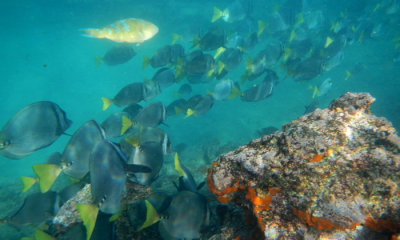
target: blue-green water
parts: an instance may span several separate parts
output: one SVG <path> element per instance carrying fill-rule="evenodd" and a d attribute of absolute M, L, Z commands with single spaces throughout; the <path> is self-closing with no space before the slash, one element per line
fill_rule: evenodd
<path fill-rule="evenodd" d="M 192 39 L 199 34 L 203 34 L 215 25 L 232 29 L 237 23 L 210 22 L 214 6 L 224 9 L 231 1 L 219 1 L 149 0 L 145 1 L 111 0 L 56 0 L 18 1 L 0 1 L 1 46 L 0 85 L 0 125 L 2 126 L 21 108 L 36 101 L 47 100 L 55 102 L 63 108 L 73 123 L 67 133 L 72 133 L 85 122 L 91 119 L 101 122 L 111 113 L 120 110 L 114 106 L 103 113 L 100 96 L 112 97 L 125 85 L 151 78 L 157 70 L 150 67 L 142 69 L 143 56 L 151 56 L 158 48 L 171 43 L 173 32 L 182 35 L 180 42 L 189 53 Z M 376 26 L 381 25 L 380 31 L 372 37 L 366 36 L 356 38 L 352 44 L 348 43 L 344 48 L 344 59 L 338 66 L 311 80 L 299 82 L 290 77 L 285 79 L 286 71 L 280 62 L 273 67 L 280 79 L 271 96 L 259 102 L 244 102 L 237 98 L 225 101 L 216 101 L 213 107 L 204 115 L 184 119 L 182 115 L 167 119 L 166 126 L 161 126 L 169 135 L 174 146 L 184 142 L 187 146 L 180 157 L 200 181 L 205 175 L 205 166 L 210 163 L 204 160 L 204 149 L 228 144 L 230 149 L 240 146 L 257 137 L 256 131 L 267 126 L 280 126 L 304 114 L 304 107 L 313 101 L 310 86 L 318 85 L 329 76 L 333 81 L 333 85 L 326 95 L 319 98 L 319 108 L 326 108 L 330 101 L 346 92 L 368 92 L 377 99 L 371 108 L 374 114 L 385 117 L 399 130 L 400 124 L 400 60 L 394 61 L 400 54 L 400 11 L 388 12 L 395 0 L 367 1 L 363 5 L 357 1 L 310 1 L 305 11 L 322 10 L 324 20 L 322 29 L 328 33 L 306 32 L 307 37 L 314 39 L 327 37 L 332 23 L 339 21 L 348 26 L 356 26 L 366 22 Z M 90 27 L 102 27 L 115 21 L 130 17 L 140 18 L 150 21 L 159 27 L 159 32 L 155 37 L 139 45 L 133 45 L 137 55 L 127 63 L 112 67 L 103 64 L 96 67 L 93 57 L 101 56 L 116 43 L 108 40 L 82 37 L 78 29 Z M 22 202 L 26 195 L 19 193 L 22 186 L 18 177 L 32 174 L 31 165 L 42 162 L 54 151 L 62 152 L 69 136 L 61 136 L 54 144 L 21 160 L 10 160 L 0 155 L 0 200 L 1 218 Z M 287 41 L 287 33 L 262 34 L 256 47 L 245 54 L 242 63 L 226 76 L 235 81 L 240 81 L 240 77 L 245 71 L 245 63 L 248 56 L 254 57 L 271 39 Z M 282 1 L 271 1 L 253 0 L 251 14 L 252 19 L 266 21 Z M 140 103 L 144 106 L 153 101 L 163 101 L 166 105 L 175 100 L 174 93 L 182 83 L 171 86 L 151 101 Z M 17 239 L 29 233 L 4 225 L 0 225 L 0 239 Z M 209 83 L 193 85 L 193 94 L 205 94 L 207 89 L 213 89 L 217 79 Z M 359 62 L 366 67 L 345 81 L 346 71 L 352 69 Z M 171 157 L 167 157 L 163 168 L 166 174 L 174 174 Z M 242 85 L 243 90 L 261 81 L 262 76 L 253 82 Z"/>

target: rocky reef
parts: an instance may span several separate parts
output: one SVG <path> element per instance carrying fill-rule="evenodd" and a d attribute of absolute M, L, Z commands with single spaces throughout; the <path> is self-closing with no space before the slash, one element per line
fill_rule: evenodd
<path fill-rule="evenodd" d="M 281 130 L 255 140 L 229 153 L 219 156 L 209 169 L 207 180 L 208 187 L 220 203 L 233 203 L 246 211 L 250 210 L 255 217 L 265 239 L 399 239 L 400 224 L 400 140 L 391 124 L 386 120 L 370 113 L 370 106 L 375 99 L 367 93 L 347 93 L 331 103 L 327 109 L 317 109 L 283 126 Z M 222 229 L 219 235 L 226 239 L 249 239 L 244 234 L 227 227 Z"/>

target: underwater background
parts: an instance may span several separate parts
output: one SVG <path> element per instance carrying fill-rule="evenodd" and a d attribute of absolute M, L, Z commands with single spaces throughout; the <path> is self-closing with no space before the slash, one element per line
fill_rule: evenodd
<path fill-rule="evenodd" d="M 226 23 L 219 21 L 211 24 L 214 6 L 224 10 L 232 1 L 142 0 L 47 0 L 25 1 L 0 1 L 1 48 L 0 81 L 0 126 L 4 125 L 15 113 L 30 103 L 46 100 L 56 102 L 73 122 L 67 133 L 71 134 L 84 123 L 91 119 L 101 122 L 120 108 L 113 106 L 102 112 L 101 96 L 112 97 L 125 85 L 151 78 L 157 70 L 150 67 L 142 70 L 143 56 L 149 57 L 161 47 L 171 43 L 173 32 L 182 36 L 178 42 L 184 46 L 187 53 L 191 51 L 193 37 L 206 33 L 212 26 L 240 25 L 242 22 Z M 371 110 L 375 115 L 385 117 L 399 130 L 400 122 L 400 11 L 390 12 L 386 10 L 398 1 L 394 0 L 355 0 L 349 1 L 307 0 L 307 10 L 322 10 L 323 20 L 328 27 L 338 21 L 348 24 L 369 22 L 380 31 L 372 36 L 357 36 L 352 43 L 345 46 L 343 60 L 335 67 L 310 80 L 296 82 L 279 63 L 273 69 L 280 78 L 270 97 L 256 102 L 245 102 L 237 98 L 231 100 L 217 101 L 207 113 L 196 117 L 185 118 L 181 115 L 168 118 L 161 127 L 169 136 L 173 146 L 186 146 L 179 157 L 193 173 L 198 182 L 203 181 L 214 156 L 208 152 L 222 153 L 232 150 L 261 135 L 257 131 L 270 126 L 280 129 L 282 125 L 304 114 L 306 106 L 314 100 L 312 86 L 318 86 L 329 77 L 334 82 L 326 94 L 318 98 L 318 108 L 326 108 L 331 101 L 346 92 L 368 92 L 377 99 Z M 104 26 L 118 20 L 132 17 L 144 19 L 155 24 L 159 29 L 158 34 L 141 44 L 131 44 L 138 55 L 126 63 L 114 66 L 95 65 L 94 56 L 103 56 L 116 43 L 109 40 L 83 37 L 79 30 L 83 28 Z M 0 155 L 0 203 L 1 217 L 5 217 L 11 210 L 17 208 L 28 193 L 21 193 L 20 176 L 32 176 L 32 164 L 43 163 L 52 152 L 62 151 L 69 138 L 63 135 L 53 144 L 20 160 L 12 160 Z M 237 68 L 227 74 L 226 78 L 238 81 L 244 72 L 248 56 L 254 57 L 270 40 L 280 37 L 265 33 L 254 48 L 244 54 L 243 60 Z M 267 17 L 282 1 L 270 1 L 252 0 L 251 19 L 267 21 Z M 174 94 L 182 83 L 188 83 L 185 79 L 166 89 L 152 100 L 140 103 L 144 106 L 152 102 L 160 101 L 167 105 L 178 98 Z M 33 228 L 18 229 L 3 223 L 0 227 L 0 239 L 17 239 L 30 234 Z M 162 176 L 174 174 L 172 156 L 167 156 L 157 186 L 170 185 Z M 193 94 L 203 94 L 213 89 L 217 80 L 202 84 L 192 84 Z M 346 71 L 351 71 L 357 64 L 365 66 L 360 71 L 346 80 Z M 262 79 L 243 84 L 243 90 Z M 309 38 L 322 37 L 309 32 Z"/>

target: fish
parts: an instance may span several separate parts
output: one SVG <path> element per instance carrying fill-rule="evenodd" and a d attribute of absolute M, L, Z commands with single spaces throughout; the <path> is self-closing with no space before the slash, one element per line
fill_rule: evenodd
<path fill-rule="evenodd" d="M 223 65 L 222 68 L 228 71 L 231 71 L 235 69 L 241 62 L 243 58 L 243 51 L 239 48 L 227 48 L 221 55 L 219 59 L 219 63 L 220 61 Z M 218 66 L 218 70 L 219 74 L 221 72 L 220 68 L 222 67 Z"/>
<path fill-rule="evenodd" d="M 131 116 L 126 112 L 117 112 L 112 114 L 100 124 L 101 127 L 104 131 L 106 139 L 107 138 L 114 138 L 119 137 L 125 134 L 128 129 L 132 126 L 131 120 L 132 120 Z"/>
<path fill-rule="evenodd" d="M 151 104 L 150 104 L 143 108 L 136 116 L 132 121 L 135 126 L 150 127 L 156 127 L 162 123 L 167 119 L 166 109 L 165 105 L 161 102 L 156 102 Z"/>
<path fill-rule="evenodd" d="M 181 98 L 172 102 L 168 105 L 166 109 L 167 111 L 167 116 L 175 116 L 180 114 L 186 112 L 186 106 L 187 102 L 185 99 Z"/>
<path fill-rule="evenodd" d="M 193 115 L 197 117 L 198 116 L 202 115 L 209 111 L 212 107 L 214 103 L 214 99 L 213 97 L 209 95 L 204 96 L 198 95 L 191 97 L 187 102 L 186 110 L 186 114 L 185 118 L 189 118 L 188 117 Z"/>
<path fill-rule="evenodd" d="M 125 167 L 126 159 L 114 144 L 105 139 L 101 140 L 94 147 L 90 156 L 89 164 L 92 199 L 94 203 L 99 205 L 99 208 L 103 213 L 114 214 L 118 213 L 121 209 L 121 197 L 123 189 L 125 185 L 126 177 Z"/>
<path fill-rule="evenodd" d="M 186 75 L 191 76 L 198 74 L 202 74 L 207 73 L 214 68 L 215 62 L 214 57 L 209 54 L 204 54 L 202 51 L 198 50 L 193 52 L 187 57 L 187 62 L 185 62 L 184 69 Z"/>
<path fill-rule="evenodd" d="M 286 0 L 285 2 L 281 4 L 278 11 L 281 16 L 286 24 L 290 26 L 294 26 L 296 23 L 298 14 L 302 13 L 303 11 L 303 1 L 290 0 Z"/>
<path fill-rule="evenodd" d="M 192 87 L 188 84 L 182 84 L 179 88 L 177 94 L 179 96 L 183 98 L 188 98 L 192 92 Z"/>
<path fill-rule="evenodd" d="M 5 124 L 0 132 L 0 154 L 11 159 L 20 159 L 27 156 L 40 149 L 42 149 L 50 145 L 57 140 L 59 136 L 63 134 L 71 125 L 72 121 L 68 119 L 65 112 L 55 103 L 47 101 L 43 101 L 33 103 L 20 110 Z"/>
<path fill-rule="evenodd" d="M 161 89 L 159 83 L 151 80 L 146 80 L 143 82 L 144 88 L 144 100 L 147 101 L 152 99 L 161 93 Z"/>
<path fill-rule="evenodd" d="M 138 103 L 145 99 L 145 87 L 143 83 L 141 82 L 137 82 L 126 85 L 122 88 L 112 99 L 104 97 L 101 98 L 103 104 L 102 108 L 104 112 L 111 104 L 114 104 L 119 107 L 125 106 L 133 104 Z"/>
<path fill-rule="evenodd" d="M 159 143 L 162 147 L 162 151 L 164 155 L 170 154 L 172 153 L 170 140 L 168 136 L 162 129 L 153 127 L 140 127 L 142 126 L 138 127 L 134 130 L 129 133 L 125 138 L 121 140 L 120 144 L 128 144 L 132 147 L 140 146 L 141 144 L 152 143 Z"/>
<path fill-rule="evenodd" d="M 336 54 L 336 55 L 331 58 L 326 60 L 322 65 L 323 71 L 329 71 L 342 63 L 344 58 L 344 52 L 342 49 L 341 51 Z"/>
<path fill-rule="evenodd" d="M 49 220 L 57 214 L 59 207 L 59 201 L 57 193 L 53 191 L 50 191 L 46 193 L 33 193 L 27 196 L 24 200 L 23 204 L 17 209 L 13 213 L 9 214 L 6 218 L 1 220 L 0 222 L 4 223 L 8 223 L 15 226 L 20 226 L 20 227 L 32 224 L 39 225 Z"/>
<path fill-rule="evenodd" d="M 185 56 L 186 56 L 184 47 L 180 44 L 173 44 L 172 46 L 171 44 L 171 49 L 169 61 L 170 64 L 175 65 L 178 63 L 178 60 L 185 60 Z"/>
<path fill-rule="evenodd" d="M 100 65 L 103 61 L 106 65 L 110 66 L 113 66 L 122 64 L 127 62 L 133 58 L 136 54 L 136 53 L 132 47 L 128 45 L 118 45 L 120 46 L 115 46 L 108 50 L 103 57 L 96 56 L 95 58 L 96 66 Z"/>
<path fill-rule="evenodd" d="M 226 33 L 224 29 L 220 27 L 215 27 L 211 29 L 208 32 L 200 38 L 196 38 L 193 40 L 193 44 L 192 48 L 196 47 L 198 46 L 201 50 L 206 51 L 212 51 L 224 46 L 226 42 Z"/>
<path fill-rule="evenodd" d="M 275 82 L 264 79 L 261 83 L 250 88 L 244 91 L 241 96 L 241 100 L 247 102 L 254 102 L 262 100 L 270 96 L 274 87 L 274 83 Z"/>
<path fill-rule="evenodd" d="M 318 10 L 314 11 L 309 11 L 305 12 L 304 16 L 304 20 L 308 29 L 311 30 L 319 29 L 319 28 L 323 26 L 324 22 L 324 17 L 322 11 Z"/>
<path fill-rule="evenodd" d="M 213 92 L 210 93 L 212 97 L 216 100 L 225 100 L 240 96 L 240 90 L 233 80 L 229 79 L 225 79 L 220 81 L 215 85 Z"/>
<path fill-rule="evenodd" d="M 156 72 L 152 78 L 152 81 L 156 82 L 162 90 L 172 85 L 176 82 L 175 75 L 175 73 L 169 68 L 161 68 Z"/>
<path fill-rule="evenodd" d="M 129 176 L 129 180 L 136 182 L 144 186 L 148 186 L 157 178 L 160 171 L 162 167 L 164 159 L 163 149 L 161 144 L 157 142 L 145 142 L 135 147 L 134 154 L 131 154 L 128 160 L 128 164 L 133 164 L 146 166 L 151 169 L 151 172 L 145 173 L 135 173 Z"/>
<path fill-rule="evenodd" d="M 226 41 L 225 47 L 228 48 L 233 48 L 242 47 L 244 44 L 245 40 L 246 39 L 237 32 L 235 32 L 230 34 L 229 34 Z"/>
<path fill-rule="evenodd" d="M 279 12 L 275 11 L 267 18 L 268 27 L 266 31 L 270 34 L 275 34 L 280 33 L 285 31 L 289 28 L 288 26 L 283 19 Z"/>
<path fill-rule="evenodd" d="M 333 84 L 333 81 L 330 77 L 326 79 L 318 86 L 319 87 L 315 86 L 314 89 L 313 93 L 312 98 L 319 97 L 323 96 L 327 94 L 331 88 Z"/>
<path fill-rule="evenodd" d="M 76 182 L 65 187 L 61 190 L 58 193 L 60 203 L 59 205 L 61 206 L 73 197 L 82 189 L 83 185 L 83 183 L 81 182 Z"/>
<path fill-rule="evenodd" d="M 112 41 L 118 42 L 135 43 L 139 44 L 154 37 L 159 31 L 158 27 L 152 23 L 142 19 L 132 18 L 127 18 L 115 22 L 102 28 L 90 28 L 81 30 L 83 36 L 96 38 L 103 39 L 108 39 Z"/>
<path fill-rule="evenodd" d="M 126 107 L 121 111 L 124 112 L 125 112 L 129 114 L 129 118 L 132 119 L 144 108 L 142 106 L 136 103 L 134 104 L 132 104 Z"/>
<path fill-rule="evenodd" d="M 174 161 L 175 169 L 177 172 L 179 176 L 179 184 L 177 187 L 179 192 L 180 191 L 186 190 L 189 191 L 194 192 L 198 192 L 198 187 L 191 173 L 184 165 L 180 163 L 177 152 L 174 156 Z"/>
<path fill-rule="evenodd" d="M 208 206 L 207 199 L 202 195 L 196 192 L 188 191 L 181 191 L 174 195 L 168 207 L 164 213 L 161 213 L 167 217 L 161 218 L 157 211 L 148 200 L 146 203 L 147 211 L 146 222 L 137 230 L 139 231 L 159 221 L 159 231 L 163 239 L 200 239 L 201 231 L 210 224 L 210 210 Z"/>
<path fill-rule="evenodd" d="M 220 19 L 221 19 L 226 22 L 231 23 L 237 22 L 243 20 L 247 15 L 249 9 L 244 6 L 244 1 L 236 0 L 234 0 L 228 7 L 223 10 L 221 10 L 216 7 L 213 8 L 214 11 L 213 16 L 211 22 L 215 22 Z"/>
<path fill-rule="evenodd" d="M 313 55 L 304 60 L 299 62 L 292 70 L 292 72 L 296 81 L 301 81 L 310 80 L 318 76 L 322 73 L 323 69 L 323 58 L 317 55 Z"/>
<path fill-rule="evenodd" d="M 146 69 L 149 64 L 154 68 L 157 68 L 162 67 L 170 63 L 171 56 L 171 52 L 172 50 L 171 45 L 165 45 L 157 50 L 152 56 L 150 59 L 148 57 L 144 56 L 143 65 L 142 64 L 142 69 Z"/>

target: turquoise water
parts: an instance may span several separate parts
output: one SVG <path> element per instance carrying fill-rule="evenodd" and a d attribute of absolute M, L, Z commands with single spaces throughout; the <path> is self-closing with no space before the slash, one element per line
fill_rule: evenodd
<path fill-rule="evenodd" d="M 151 56 L 158 48 L 171 43 L 173 32 L 183 36 L 179 43 L 185 47 L 186 52 L 190 52 L 191 41 L 196 35 L 206 33 L 214 24 L 231 29 L 236 23 L 210 22 L 214 6 L 224 9 L 231 1 L 195 1 L 173 0 L 164 1 L 150 0 L 144 1 L 112 0 L 68 0 L 58 1 L 52 0 L 18 1 L 0 1 L 1 46 L 0 85 L 0 126 L 4 125 L 18 110 L 31 103 L 43 100 L 53 101 L 63 108 L 74 124 L 66 131 L 71 134 L 86 121 L 93 119 L 101 122 L 112 113 L 120 109 L 112 105 L 105 113 L 101 109 L 101 96 L 112 97 L 125 85 L 151 78 L 157 70 L 150 67 L 142 69 L 143 56 Z M 226 146 L 229 151 L 257 137 L 256 131 L 264 127 L 273 126 L 279 128 L 284 124 L 304 114 L 304 107 L 313 101 L 310 86 L 318 85 L 329 76 L 333 81 L 333 85 L 326 95 L 319 97 L 319 108 L 326 108 L 330 101 L 347 92 L 368 92 L 377 99 L 372 108 L 372 112 L 391 121 L 396 128 L 400 128 L 400 61 L 392 59 L 400 54 L 400 29 L 400 11 L 390 14 L 386 11 L 396 0 L 375 1 L 371 0 L 352 8 L 351 0 L 336 4 L 330 1 L 308 1 L 308 10 L 322 10 L 326 29 L 337 20 L 353 26 L 367 21 L 374 26 L 382 24 L 377 36 L 359 38 L 344 47 L 344 59 L 338 66 L 311 80 L 299 82 L 290 77 L 285 79 L 286 72 L 279 62 L 273 68 L 280 78 L 270 97 L 258 102 L 244 102 L 237 98 L 228 101 L 216 101 L 210 111 L 203 115 L 184 119 L 183 115 L 169 118 L 166 122 L 167 126 L 161 126 L 169 135 L 174 146 L 184 142 L 187 146 L 180 157 L 200 182 L 205 176 L 205 166 L 211 162 L 204 160 L 204 149 Z M 137 55 L 127 63 L 111 67 L 104 64 L 96 67 L 93 57 L 102 55 L 116 43 L 108 40 L 82 37 L 78 29 L 90 27 L 102 27 L 115 21 L 129 17 L 142 18 L 159 26 L 159 32 L 155 37 L 139 45 L 133 45 Z M 32 176 L 31 165 L 42 162 L 54 151 L 62 152 L 69 136 L 61 136 L 53 145 L 20 160 L 10 160 L 0 155 L 1 218 L 22 202 L 26 194 L 21 194 L 20 176 Z M 264 33 L 260 37 L 260 41 L 253 50 L 245 53 L 242 63 L 226 76 L 235 81 L 240 81 L 240 77 L 245 71 L 245 63 L 249 55 L 253 57 L 272 39 L 277 39 L 282 35 Z M 251 17 L 256 20 L 267 21 L 267 17 L 281 1 L 254 1 Z M 18 230 L 6 225 L 0 225 L 0 239 L 17 239 L 30 233 L 31 229 Z M 181 84 L 175 84 L 150 101 L 140 103 L 144 106 L 153 101 L 163 101 L 166 105 L 175 100 L 174 93 Z M 192 85 L 193 93 L 205 94 L 207 89 L 213 89 L 216 80 L 206 84 Z M 365 68 L 345 81 L 346 71 L 352 69 L 358 63 L 365 64 Z M 174 174 L 172 157 L 168 156 L 164 163 L 164 175 Z M 308 38 L 324 38 L 329 35 L 310 32 Z M 243 90 L 261 81 L 262 76 L 253 82 L 242 85 Z M 343 11 L 343 18 L 338 17 Z"/>

